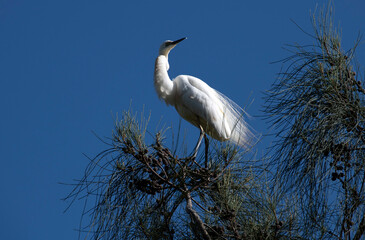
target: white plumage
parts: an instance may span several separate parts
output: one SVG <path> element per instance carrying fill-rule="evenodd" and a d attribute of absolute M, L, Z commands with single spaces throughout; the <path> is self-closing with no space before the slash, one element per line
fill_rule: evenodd
<path fill-rule="evenodd" d="M 243 117 L 246 115 L 243 109 L 223 94 L 217 91 L 201 80 L 195 77 L 187 75 L 178 75 L 175 79 L 171 80 L 168 75 L 169 64 L 168 61 L 168 55 L 171 49 L 178 43 L 187 38 L 183 38 L 176 41 L 165 41 L 161 46 L 159 50 L 159 55 L 156 60 L 154 78 L 154 83 L 156 91 L 160 99 L 164 100 L 167 105 L 171 105 L 175 107 L 180 116 L 209 135 L 213 138 L 222 141 L 228 140 L 242 147 L 248 148 L 252 145 L 252 141 L 255 137 Z M 197 146 L 198 147 L 200 143 L 202 134 Z"/>

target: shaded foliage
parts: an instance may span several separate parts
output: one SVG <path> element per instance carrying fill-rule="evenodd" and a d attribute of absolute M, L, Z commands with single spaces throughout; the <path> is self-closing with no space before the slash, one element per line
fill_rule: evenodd
<path fill-rule="evenodd" d="M 359 42 L 359 38 L 352 49 L 346 51 L 342 49 L 339 32 L 333 25 L 331 8 L 319 14 L 319 19 L 313 16 L 314 44 L 309 46 L 298 45 L 288 46 L 293 55 L 283 60 L 286 70 L 279 75 L 278 80 L 267 93 L 265 113 L 267 117 L 276 129 L 277 142 L 273 148 L 273 161 L 277 170 L 277 177 L 280 184 L 286 185 L 286 189 L 290 192 L 298 192 L 302 195 L 301 204 L 303 236 L 314 239 L 359 239 L 364 235 L 365 165 L 365 139 L 363 133 L 365 126 L 365 114 L 363 81 L 355 70 L 354 53 Z"/>
<path fill-rule="evenodd" d="M 203 153 L 197 160 L 190 157 L 180 157 L 164 146 L 162 130 L 153 137 L 152 144 L 146 145 L 145 133 L 147 121 L 143 120 L 139 123 L 131 112 L 124 112 L 121 120 L 117 121 L 109 149 L 90 161 L 83 178 L 77 182 L 73 191 L 66 199 L 83 198 L 96 201 L 87 205 L 83 214 L 90 219 L 89 223 L 81 227 L 81 231 L 85 232 L 86 238 L 97 239 L 260 239 L 286 239 L 288 235 L 295 239 L 296 233 L 296 211 L 286 202 L 281 201 L 283 196 L 277 192 L 272 194 L 264 174 L 258 175 L 254 174 L 252 167 L 254 163 L 248 159 L 244 152 L 229 144 L 221 144 L 212 140 L 207 167 Z"/>

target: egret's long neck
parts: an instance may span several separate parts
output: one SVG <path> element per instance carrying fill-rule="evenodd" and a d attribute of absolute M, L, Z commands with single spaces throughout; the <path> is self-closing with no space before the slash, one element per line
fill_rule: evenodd
<path fill-rule="evenodd" d="M 172 94 L 173 88 L 173 83 L 169 77 L 168 74 L 169 65 L 167 56 L 163 55 L 159 55 L 156 60 L 155 64 L 154 79 L 154 83 L 156 91 L 159 97 L 163 99 L 167 104 L 171 104 L 170 102 L 170 98 Z"/>

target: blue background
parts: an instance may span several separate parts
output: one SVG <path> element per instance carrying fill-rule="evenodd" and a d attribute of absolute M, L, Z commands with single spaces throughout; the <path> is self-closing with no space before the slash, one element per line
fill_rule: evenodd
<path fill-rule="evenodd" d="M 82 209 L 82 202 L 77 202 L 64 214 L 67 202 L 60 201 L 72 189 L 58 182 L 70 183 L 73 179 L 81 177 L 88 160 L 82 153 L 93 156 L 107 147 L 94 136 L 93 132 L 102 137 L 110 137 L 116 114 L 128 109 L 132 100 L 133 109 L 140 112 L 144 108 L 147 115 L 151 111 L 150 131 L 154 133 L 157 124 L 178 127 L 179 117 L 173 108 L 159 101 L 153 87 L 154 61 L 161 43 L 167 39 L 175 40 L 182 37 L 189 37 L 176 47 L 170 55 L 170 76 L 189 74 L 200 78 L 244 107 L 254 100 L 248 111 L 254 118 L 249 122 L 259 133 L 268 133 L 268 125 L 260 117 L 263 101 L 263 92 L 269 88 L 282 65 L 269 63 L 289 55 L 282 47 L 287 43 L 309 44 L 314 42 L 292 23 L 290 19 L 311 33 L 310 12 L 328 1 L 186 1 L 98 1 L 0 0 L 0 102 L 1 106 L 0 137 L 1 166 L 0 171 L 0 239 L 77 239 L 78 234 L 74 229 L 78 228 Z M 346 50 L 352 46 L 359 32 L 365 33 L 365 0 L 347 0 L 335 2 L 335 20 L 342 28 L 343 45 Z M 183 121 L 182 128 L 194 144 L 200 132 Z M 359 46 L 358 61 L 365 65 L 364 46 Z M 264 140 L 259 147 L 263 152 L 269 141 Z"/>

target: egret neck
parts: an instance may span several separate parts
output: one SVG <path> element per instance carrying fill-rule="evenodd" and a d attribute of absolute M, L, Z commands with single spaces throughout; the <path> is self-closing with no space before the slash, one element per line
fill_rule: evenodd
<path fill-rule="evenodd" d="M 170 98 L 172 97 L 173 87 L 173 83 L 169 77 L 168 72 L 169 67 L 167 52 L 166 56 L 165 54 L 160 54 L 157 58 L 155 63 L 154 80 L 154 85 L 156 90 L 159 97 L 160 98 L 164 100 L 168 105 L 172 105 Z"/>

